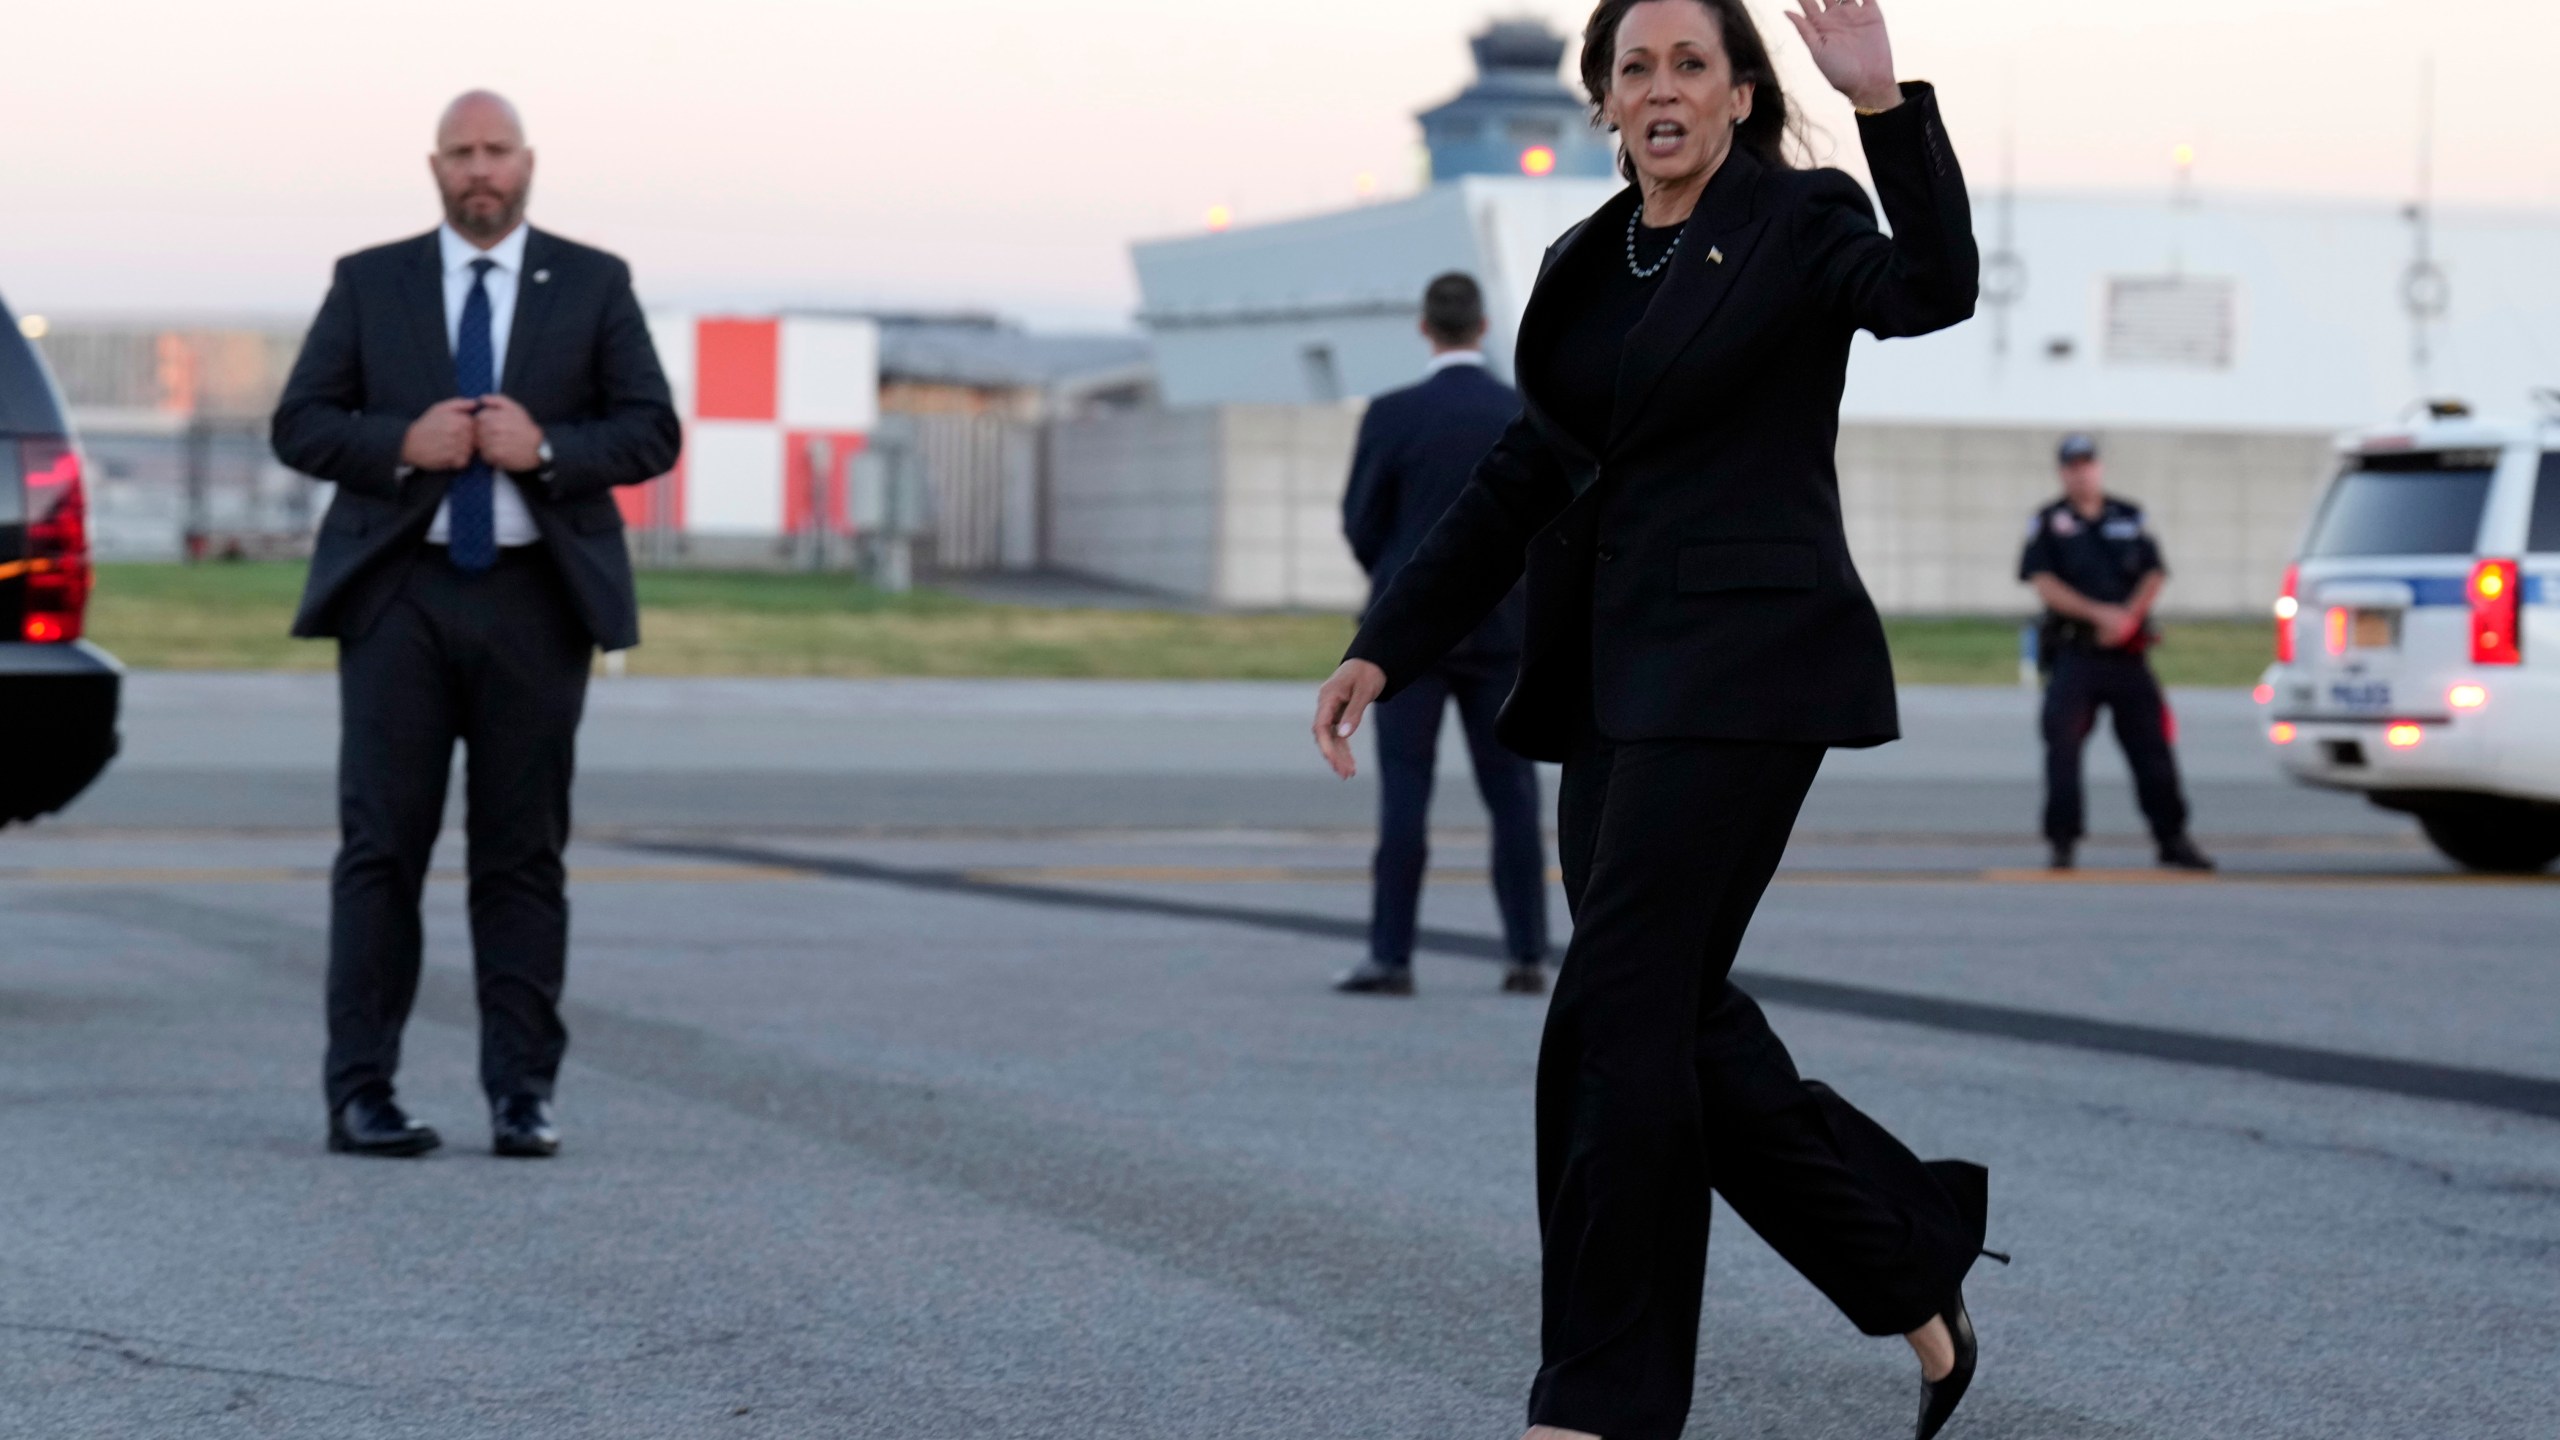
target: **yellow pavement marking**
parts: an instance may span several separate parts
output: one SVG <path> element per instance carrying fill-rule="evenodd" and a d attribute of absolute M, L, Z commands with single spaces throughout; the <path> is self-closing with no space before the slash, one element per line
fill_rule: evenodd
<path fill-rule="evenodd" d="M 1244 884 L 1277 883 L 1348 883 L 1368 881 L 1370 873 L 1366 868 L 1255 866 L 1239 867 L 1100 865 L 1092 866 L 1049 866 L 977 869 L 966 872 L 965 879 L 976 884 L 1031 883 Z M 1482 871 L 1433 871 L 1428 878 L 1446 882 L 1484 881 Z"/>
<path fill-rule="evenodd" d="M 1976 872 L 1976 878 L 1985 883 L 2000 884 L 2186 885 L 2215 883 L 2222 878 L 2219 874 L 2140 868 L 2055 870 L 2048 868 L 1993 868 Z"/>
<path fill-rule="evenodd" d="M 2560 886 L 2560 876 L 2510 876 L 2414 872 L 2254 872 L 2197 874 L 2141 868 L 2056 870 L 2038 868 L 1781 870 L 1777 885 L 2197 886 L 2218 885 L 2345 887 L 2388 885 Z M 1060 884 L 1208 885 L 1368 884 L 1367 867 L 1283 866 L 1090 865 L 987 868 L 968 870 L 959 877 L 967 883 L 991 885 Z M 0 867 L 0 884 L 107 885 L 225 885 L 325 883 L 327 867 Z M 607 866 L 573 869 L 569 879 L 576 885 L 703 885 L 809 883 L 835 877 L 791 866 L 705 865 Z M 1441 869 L 1430 872 L 1431 882 L 1448 885 L 1483 885 L 1490 879 L 1483 870 Z M 430 877 L 445 884 L 468 880 L 462 869 L 438 869 Z M 1550 868 L 1546 879 L 1560 882 L 1560 871 Z"/>
<path fill-rule="evenodd" d="M 83 867 L 0 868 L 0 883 L 91 885 L 293 884 L 327 880 L 331 872 L 325 867 Z M 736 884 L 806 882 L 823 877 L 796 868 L 701 865 L 697 866 L 609 866 L 572 869 L 571 884 Z M 467 881 L 466 871 L 438 869 L 430 877 L 441 882 Z"/>
<path fill-rule="evenodd" d="M 1957 869 L 1780 870 L 1775 884 L 1791 885 L 1920 884 L 2159 886 L 2232 884 L 2314 886 L 2396 884 L 2560 885 L 2560 878 L 2426 873 L 2253 872 L 2201 874 L 2145 868 L 2053 870 L 2038 868 Z M 1104 883 L 1182 885 L 1367 883 L 1371 874 L 1366 868 L 1331 867 L 1124 865 L 993 868 L 968 871 L 965 880 L 985 884 Z M 1433 870 L 1428 878 L 1436 883 L 1483 884 L 1490 878 L 1484 870 Z M 1547 879 L 1560 882 L 1560 871 L 1550 868 Z"/>

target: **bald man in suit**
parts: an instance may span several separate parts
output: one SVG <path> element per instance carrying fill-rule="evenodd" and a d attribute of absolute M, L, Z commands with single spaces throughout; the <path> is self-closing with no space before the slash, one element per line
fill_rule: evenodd
<path fill-rule="evenodd" d="M 393 1086 L 422 961 L 420 902 L 457 740 L 465 747 L 470 920 L 481 1023 L 480 1067 L 497 1155 L 547 1158 L 561 1143 L 550 1105 L 567 1038 L 559 1013 L 569 936 L 564 863 L 577 732 L 594 651 L 637 644 L 637 607 L 615 487 L 649 481 L 674 467 L 681 428 L 623 261 L 525 225 L 535 159 L 514 106 L 494 93 L 470 92 L 443 112 L 430 162 L 446 215 L 437 231 L 342 258 L 273 418 L 273 447 L 285 465 L 338 486 L 319 533 L 294 634 L 339 641 L 341 847 L 333 872 L 325 1089 L 332 1151 L 377 1156 L 422 1156 L 441 1138 L 398 1106 Z"/>

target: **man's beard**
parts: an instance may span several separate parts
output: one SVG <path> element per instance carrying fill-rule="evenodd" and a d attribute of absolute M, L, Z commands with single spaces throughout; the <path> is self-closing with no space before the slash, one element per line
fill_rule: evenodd
<path fill-rule="evenodd" d="M 515 196 L 510 203 L 501 198 L 501 207 L 496 214 L 487 218 L 478 218 L 469 208 L 469 202 L 482 197 L 487 192 L 474 192 L 446 201 L 447 222 L 459 233 L 477 242 L 494 242 L 505 237 L 521 222 L 529 191 Z"/>

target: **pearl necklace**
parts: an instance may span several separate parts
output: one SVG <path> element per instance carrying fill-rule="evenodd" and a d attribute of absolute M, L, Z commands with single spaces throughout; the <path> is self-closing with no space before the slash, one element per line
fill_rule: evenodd
<path fill-rule="evenodd" d="M 1640 280 L 1652 278 L 1666 268 L 1676 254 L 1685 235 L 1685 219 L 1679 226 L 1669 247 L 1655 264 L 1648 268 L 1640 265 L 1637 259 L 1637 240 L 1642 211 L 1640 205 L 1631 211 L 1626 240 L 1626 257 L 1629 268 L 1634 277 Z"/>

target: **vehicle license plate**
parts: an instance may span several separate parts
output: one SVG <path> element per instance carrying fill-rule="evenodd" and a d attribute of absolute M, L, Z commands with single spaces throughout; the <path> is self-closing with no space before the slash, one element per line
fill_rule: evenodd
<path fill-rule="evenodd" d="M 2395 650 L 2398 644 L 2401 612 L 2387 609 L 2362 609 L 2354 612 L 2352 633 L 2354 649 L 2363 650 Z"/>
<path fill-rule="evenodd" d="M 2345 710 L 2361 712 L 2385 712 L 2391 709 L 2391 688 L 2388 682 L 2369 681 L 2333 683 L 2329 689 L 2329 699 L 2332 706 Z"/>

